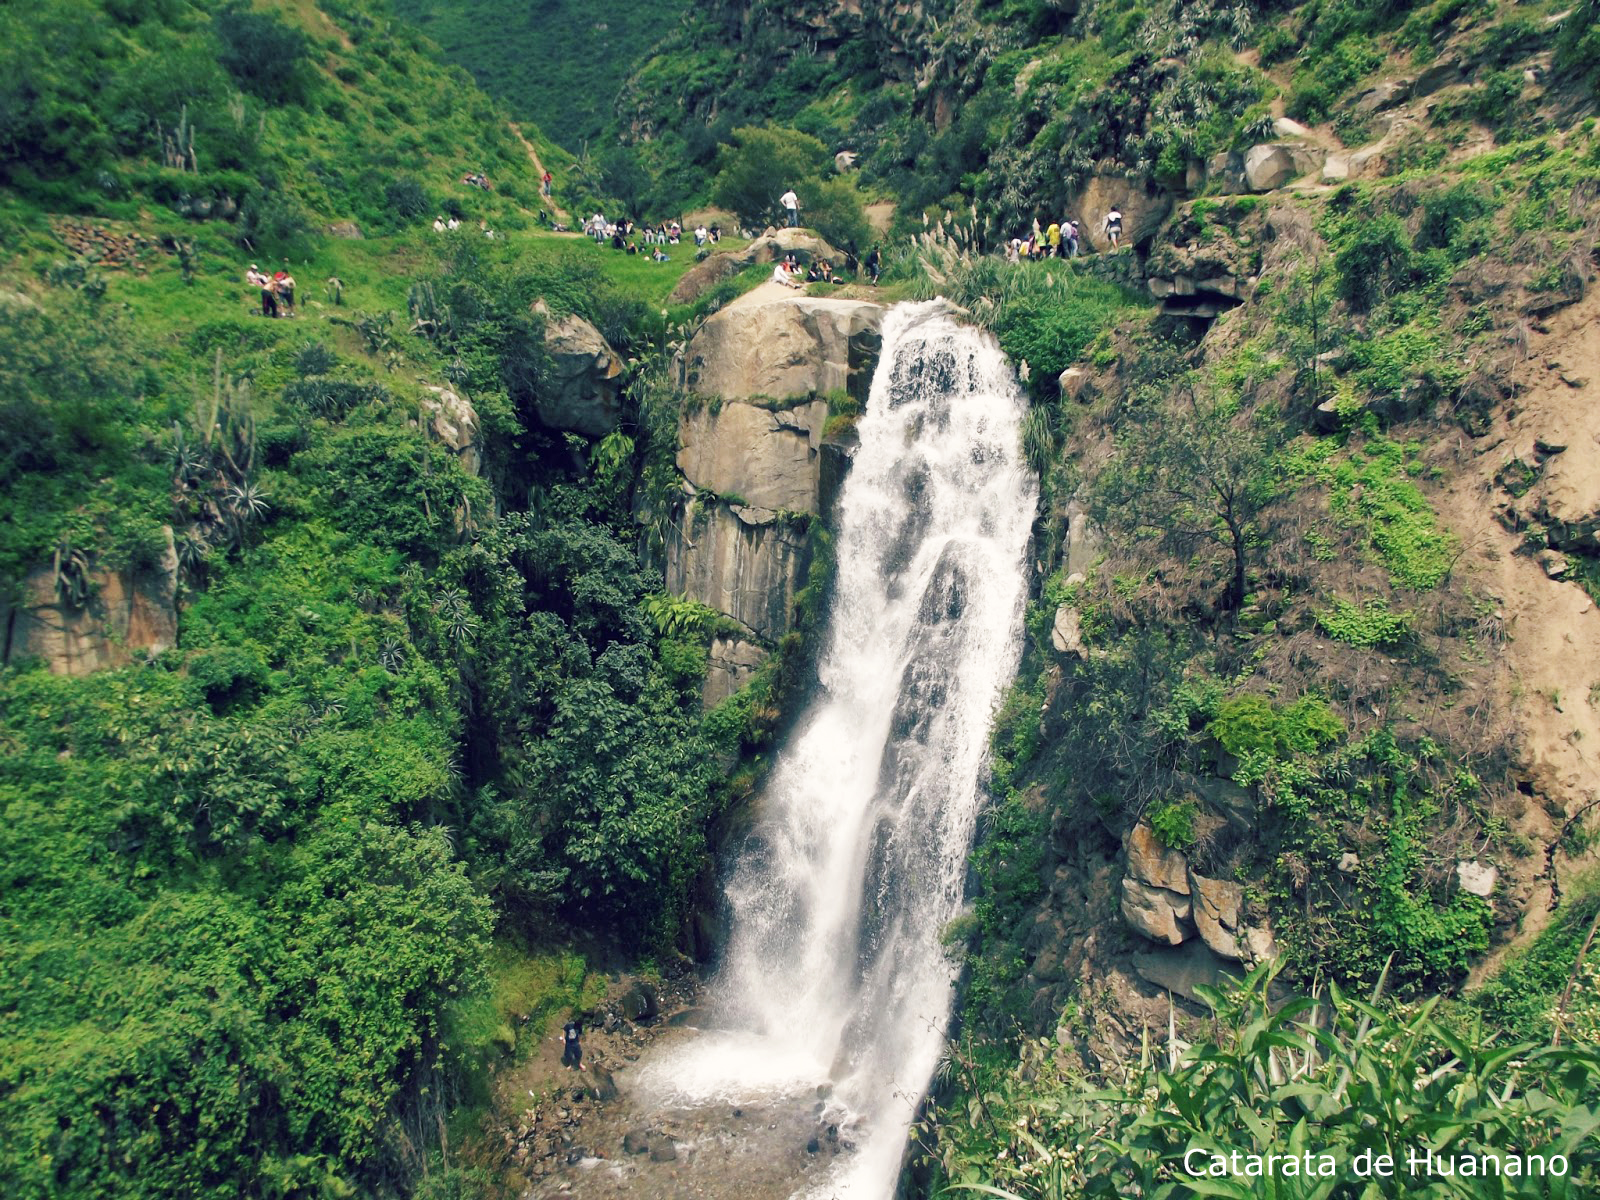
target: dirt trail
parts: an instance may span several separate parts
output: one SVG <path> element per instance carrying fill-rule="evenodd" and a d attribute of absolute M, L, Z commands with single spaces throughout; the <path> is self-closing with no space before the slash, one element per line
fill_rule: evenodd
<path fill-rule="evenodd" d="M 1543 464 L 1537 480 L 1518 506 L 1525 513 L 1536 504 L 1556 504 L 1569 511 L 1600 507 L 1600 292 L 1529 329 L 1526 356 L 1513 370 L 1517 396 L 1489 434 L 1474 445 L 1476 455 L 1448 494 L 1445 516 L 1461 537 L 1476 580 L 1498 600 L 1507 639 L 1497 686 L 1511 697 L 1519 744 L 1533 795 L 1514 827 L 1537 848 L 1530 858 L 1510 861 L 1510 887 L 1527 912 L 1516 937 L 1473 972 L 1473 983 L 1484 978 L 1509 948 L 1523 944 L 1549 923 L 1551 891 L 1543 850 L 1565 819 L 1600 797 L 1600 610 L 1578 584 L 1551 578 L 1521 532 L 1508 531 L 1495 516 L 1495 509 L 1509 497 L 1495 478 L 1509 463 Z M 1571 865 L 1559 851 L 1552 862 L 1559 881 Z"/>
<path fill-rule="evenodd" d="M 547 170 L 532 143 L 525 137 L 517 123 L 508 121 L 508 126 L 516 138 L 524 147 L 541 179 Z M 570 215 L 555 202 L 553 196 L 541 197 L 554 217 L 561 223 L 570 224 Z"/>

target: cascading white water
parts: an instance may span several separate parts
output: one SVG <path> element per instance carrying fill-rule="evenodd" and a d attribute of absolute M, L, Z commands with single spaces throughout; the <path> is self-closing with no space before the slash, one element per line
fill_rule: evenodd
<path fill-rule="evenodd" d="M 1025 407 L 1010 368 L 990 335 L 956 323 L 942 303 L 898 306 L 886 316 L 882 355 L 840 505 L 835 600 L 828 643 L 819 664 L 821 691 L 780 753 L 760 801 L 757 825 L 739 851 L 727 888 L 733 919 L 730 941 L 711 994 L 716 1029 L 645 1064 L 640 1082 L 670 1102 L 732 1101 L 830 1094 L 828 1114 L 853 1147 L 814 1195 L 883 1198 L 892 1195 L 910 1121 L 936 1065 L 951 1008 L 954 969 L 940 941 L 941 930 L 961 910 L 966 862 L 981 801 L 981 774 L 993 710 L 1020 656 L 1026 544 L 1036 505 L 1036 482 L 1022 460 L 1019 433 Z"/>

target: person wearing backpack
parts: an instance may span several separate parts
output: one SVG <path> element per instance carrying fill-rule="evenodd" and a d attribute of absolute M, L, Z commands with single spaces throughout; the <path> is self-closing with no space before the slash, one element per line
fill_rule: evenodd
<path fill-rule="evenodd" d="M 1123 229 L 1123 216 L 1118 208 L 1113 207 L 1108 214 L 1105 222 L 1104 231 L 1109 241 L 1112 252 L 1116 252 L 1119 248 Z"/>

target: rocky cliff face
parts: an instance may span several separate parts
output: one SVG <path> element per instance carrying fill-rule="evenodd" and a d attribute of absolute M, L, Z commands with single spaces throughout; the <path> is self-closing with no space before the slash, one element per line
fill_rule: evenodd
<path fill-rule="evenodd" d="M 746 635 L 718 638 L 703 698 L 709 707 L 733 692 L 763 660 L 769 648 L 792 628 L 795 596 L 810 569 L 810 526 L 828 512 L 841 468 L 830 460 L 844 452 L 827 444 L 828 393 L 842 390 L 865 400 L 880 344 L 881 307 L 869 303 L 799 297 L 766 304 L 729 307 L 710 319 L 689 343 L 680 364 L 687 387 L 702 402 L 686 411 L 680 423 L 678 463 L 686 482 L 683 506 L 668 533 L 665 568 L 667 589 L 715 608 L 744 627 Z"/>
<path fill-rule="evenodd" d="M 0 608 L 0 647 L 7 665 L 31 658 L 43 659 L 52 673 L 79 676 L 132 662 L 135 652 L 160 653 L 176 645 L 178 562 L 171 529 L 167 528 L 161 556 L 155 564 L 117 571 L 92 570 L 87 574 L 86 600 L 79 605 L 60 595 L 54 569 L 46 565 L 29 573 L 23 584 L 21 601 L 13 608 Z"/>

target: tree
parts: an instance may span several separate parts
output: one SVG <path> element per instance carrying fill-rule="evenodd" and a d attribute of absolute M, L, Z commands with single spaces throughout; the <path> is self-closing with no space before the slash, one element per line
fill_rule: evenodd
<path fill-rule="evenodd" d="M 743 224 L 758 229 L 775 216 L 780 195 L 791 186 L 801 194 L 802 212 L 808 209 L 814 198 L 803 185 L 820 183 L 832 161 L 825 144 L 813 137 L 790 129 L 745 127 L 733 130 L 733 143 L 719 151 L 718 172 L 712 185 L 712 202 L 735 213 Z"/>
<path fill-rule="evenodd" d="M 222 45 L 219 62 L 236 80 L 240 88 L 270 103 L 294 103 L 303 100 L 306 88 L 304 65 L 309 59 L 310 41 L 304 32 L 287 24 L 271 13 L 253 11 L 247 5 L 233 4 L 213 16 L 213 27 Z"/>
<path fill-rule="evenodd" d="M 1224 547 L 1232 563 L 1221 606 L 1226 610 L 1237 608 L 1245 595 L 1248 558 L 1261 512 L 1274 493 L 1267 464 L 1277 433 L 1237 411 L 1237 407 L 1197 388 L 1192 378 L 1182 381 L 1168 404 L 1153 403 L 1133 409 L 1119 439 L 1119 455 L 1102 473 L 1093 500 L 1101 525 L 1137 538 L 1152 538 L 1162 549 L 1188 560 L 1206 543 Z"/>
<path fill-rule="evenodd" d="M 807 184 L 807 202 L 806 223 L 832 245 L 859 255 L 864 254 L 874 238 L 872 228 L 867 219 L 861 197 L 853 179 L 846 177 L 834 178 Z"/>

